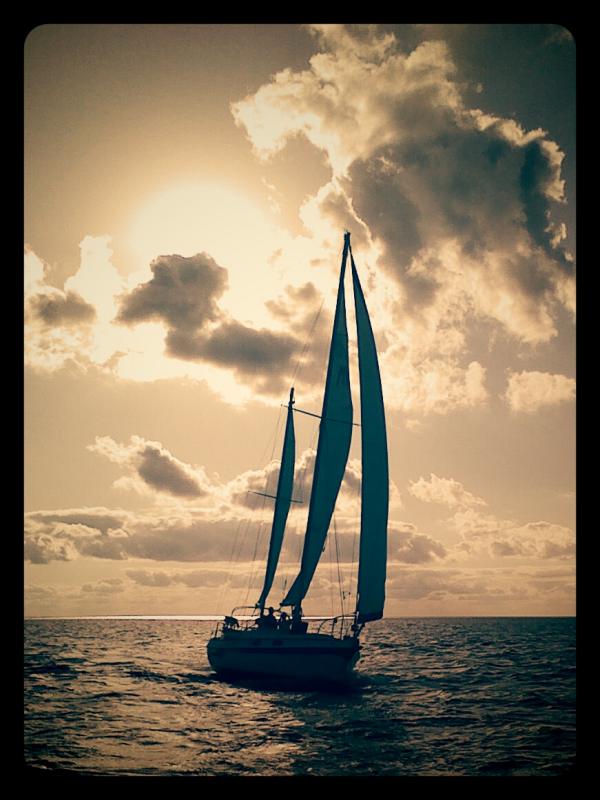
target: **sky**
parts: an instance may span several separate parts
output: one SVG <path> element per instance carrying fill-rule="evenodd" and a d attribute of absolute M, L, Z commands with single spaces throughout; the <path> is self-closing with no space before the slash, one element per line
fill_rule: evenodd
<path fill-rule="evenodd" d="M 289 388 L 294 385 L 298 408 L 320 413 L 344 230 L 349 231 L 378 347 L 388 427 L 390 482 L 386 616 L 574 615 L 575 605 L 575 42 L 569 31 L 557 25 L 267 25 L 43 25 L 30 32 L 24 47 L 25 381 L 24 385 L 25 615 L 221 614 L 259 599 L 268 544 L 273 502 L 255 493 L 275 490 Z M 323 558 L 302 608 L 310 615 L 351 611 L 355 602 L 360 504 L 360 437 L 356 435 Z M 314 418 L 296 413 L 296 495 L 270 600 L 276 607 L 298 571 L 318 429 Z M 348 302 L 352 380 L 357 376 L 352 302 Z"/>

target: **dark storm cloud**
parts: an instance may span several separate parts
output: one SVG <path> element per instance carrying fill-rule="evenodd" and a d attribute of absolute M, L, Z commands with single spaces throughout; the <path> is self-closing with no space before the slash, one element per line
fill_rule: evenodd
<path fill-rule="evenodd" d="M 93 306 L 89 304 L 75 292 L 69 291 L 65 293 L 56 290 L 52 292 L 37 293 L 29 298 L 29 311 L 48 326 L 73 325 L 90 322 L 96 318 L 96 312 Z"/>
<path fill-rule="evenodd" d="M 151 280 L 137 287 L 123 299 L 116 321 L 127 324 L 138 322 L 163 320 L 171 329 L 187 331 L 200 329 L 207 321 L 216 320 L 220 315 L 216 301 L 223 293 L 227 287 L 227 270 L 220 266 L 205 252 L 191 257 L 185 257 L 178 255 L 163 255 L 154 260 L 150 266 L 153 276 Z"/>

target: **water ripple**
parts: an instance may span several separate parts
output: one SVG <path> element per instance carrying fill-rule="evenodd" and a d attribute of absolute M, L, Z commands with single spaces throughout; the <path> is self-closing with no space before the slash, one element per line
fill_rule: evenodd
<path fill-rule="evenodd" d="M 575 770 L 575 625 L 570 619 L 409 619 L 382 621 L 368 627 L 356 681 L 345 690 L 292 691 L 257 681 L 224 682 L 211 672 L 204 649 L 213 625 L 194 621 L 35 620 L 26 622 L 25 693 L 25 749 L 27 763 L 39 769 L 101 775 L 567 775 Z"/>

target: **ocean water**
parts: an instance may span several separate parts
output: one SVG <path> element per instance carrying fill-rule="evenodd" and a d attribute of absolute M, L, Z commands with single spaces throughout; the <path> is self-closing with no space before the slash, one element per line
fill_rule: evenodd
<path fill-rule="evenodd" d="M 24 763 L 31 767 L 83 775 L 300 776 L 569 776 L 575 772 L 575 620 L 570 618 L 421 618 L 382 620 L 365 628 L 355 682 L 343 692 L 316 688 L 303 691 L 286 691 L 244 680 L 233 684 L 217 679 L 206 659 L 206 646 L 215 623 L 192 620 L 26 620 L 25 627 Z"/>

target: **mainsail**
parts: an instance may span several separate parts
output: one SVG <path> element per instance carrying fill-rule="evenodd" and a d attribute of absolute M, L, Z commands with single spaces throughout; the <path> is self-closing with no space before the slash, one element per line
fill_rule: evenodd
<path fill-rule="evenodd" d="M 387 552 L 387 529 L 389 498 L 389 482 L 386 426 L 381 381 L 375 342 L 366 304 L 352 255 L 350 250 L 356 317 L 360 382 L 362 466 L 360 557 L 359 561 L 357 615 L 357 623 L 382 618 L 384 605 Z"/>
<path fill-rule="evenodd" d="M 306 533 L 300 571 L 281 605 L 299 605 L 306 594 L 321 555 L 348 458 L 352 429 L 352 404 L 349 373 L 348 344 L 344 283 L 345 270 L 349 246 L 349 234 L 345 235 L 341 270 L 321 419 Z"/>
<path fill-rule="evenodd" d="M 279 474 L 271 536 L 264 585 L 256 606 L 263 608 L 272 585 L 281 549 L 287 519 L 292 498 L 295 457 L 295 437 L 293 417 L 293 387 L 290 393 L 280 470 Z"/>

